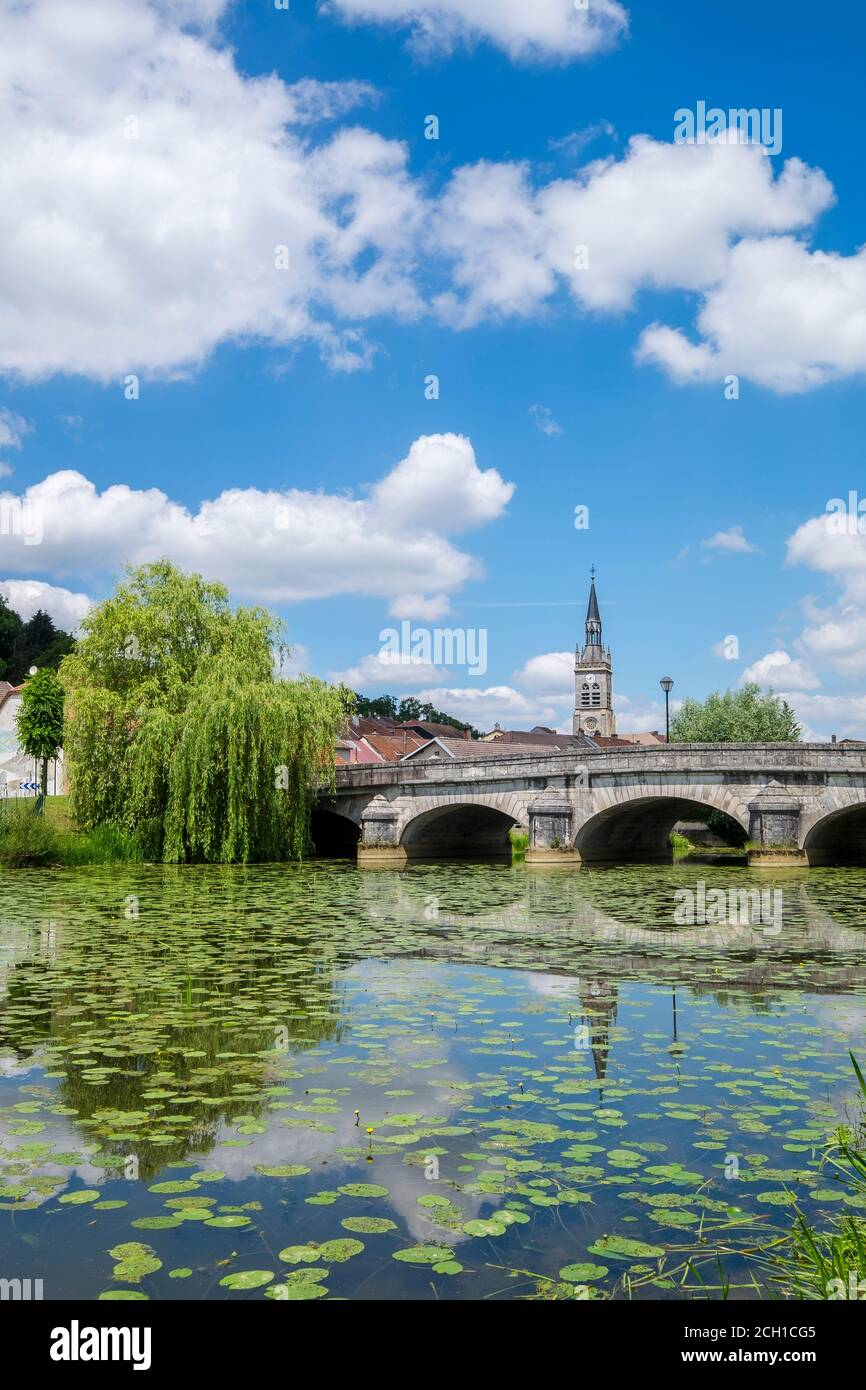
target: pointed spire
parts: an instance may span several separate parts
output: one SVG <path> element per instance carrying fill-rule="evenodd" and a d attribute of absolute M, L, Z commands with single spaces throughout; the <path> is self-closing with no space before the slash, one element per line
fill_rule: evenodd
<path fill-rule="evenodd" d="M 602 627 L 595 583 L 595 566 L 591 570 L 591 585 L 585 625 L 586 637 L 586 645 L 592 647 L 602 647 Z"/>

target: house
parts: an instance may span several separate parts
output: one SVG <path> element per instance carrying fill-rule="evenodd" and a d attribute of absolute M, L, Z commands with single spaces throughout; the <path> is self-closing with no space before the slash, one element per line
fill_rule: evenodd
<path fill-rule="evenodd" d="M 550 745 L 521 744 L 505 749 L 499 744 L 459 738 L 435 737 L 425 742 L 402 758 L 399 761 L 472 760 L 485 757 L 500 758 L 507 756 L 509 752 L 517 754 L 550 752 Z"/>
<path fill-rule="evenodd" d="M 8 681 L 0 680 L 0 796 L 17 795 L 37 795 L 35 786 L 22 792 L 21 783 L 37 783 L 42 772 L 36 761 L 21 750 L 16 727 L 16 716 L 20 706 L 24 685 L 13 686 Z M 58 794 L 66 791 L 62 752 L 59 759 L 50 761 L 48 767 L 48 794 Z"/>

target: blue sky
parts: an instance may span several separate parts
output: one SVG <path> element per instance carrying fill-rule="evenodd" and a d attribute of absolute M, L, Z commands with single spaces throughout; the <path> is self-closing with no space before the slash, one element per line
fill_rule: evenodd
<path fill-rule="evenodd" d="M 0 0 L 5 98 L 0 275 L 0 485 L 24 522 L 0 535 L 1 590 L 25 612 L 41 604 L 67 625 L 107 592 L 124 563 L 163 555 L 226 582 L 237 602 L 263 602 L 283 614 L 303 668 L 368 692 L 418 693 L 482 726 L 570 723 L 569 653 L 582 630 L 589 566 L 595 564 L 622 730 L 660 726 L 659 676 L 673 675 L 676 695 L 700 697 L 753 675 L 790 697 L 815 737 L 866 731 L 866 539 L 827 531 L 827 500 L 862 489 L 862 393 L 866 354 L 866 226 L 858 109 L 866 19 L 848 3 L 820 15 L 807 3 L 687 7 L 539 0 L 532 6 L 477 0 L 292 1 L 290 11 L 250 0 L 70 0 L 66 6 Z M 382 668 L 379 633 L 407 618 L 417 625 L 487 629 L 488 670 Z M 674 142 L 676 111 L 707 106 L 781 110 L 782 149 Z M 572 249 L 586 240 L 590 266 L 575 270 Z M 739 643 L 734 661 L 714 651 L 728 635 Z M 589 529 L 574 528 L 576 505 L 589 507 Z M 439 118 L 439 140 L 424 139 L 427 116 Z M 436 374 L 440 398 L 425 399 L 425 378 Z M 738 376 L 738 399 L 725 399 L 728 375 Z M 124 397 L 129 374 L 138 377 L 138 399 Z"/>

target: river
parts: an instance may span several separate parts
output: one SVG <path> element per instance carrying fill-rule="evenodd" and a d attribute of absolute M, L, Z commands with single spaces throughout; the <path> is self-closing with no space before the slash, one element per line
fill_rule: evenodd
<path fill-rule="evenodd" d="M 862 870 L 760 871 L 691 865 L 536 871 L 523 866 L 427 864 L 399 873 L 325 861 L 299 866 L 171 868 L 143 866 L 6 872 L 0 879 L 0 1277 L 40 1280 L 43 1298 L 372 1299 L 757 1296 L 755 1249 L 789 1226 L 797 1209 L 816 1222 L 861 1203 L 821 1164 L 822 1146 L 859 1113 L 849 1049 L 866 1060 L 866 875 Z"/>

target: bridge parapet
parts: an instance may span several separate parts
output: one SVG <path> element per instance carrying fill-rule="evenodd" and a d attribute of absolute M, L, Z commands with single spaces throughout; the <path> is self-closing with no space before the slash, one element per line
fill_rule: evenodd
<path fill-rule="evenodd" d="M 508 833 L 513 826 L 529 833 L 528 862 L 565 862 L 566 858 L 659 860 L 670 857 L 669 831 L 678 820 L 693 818 L 696 809 L 719 811 L 735 820 L 757 845 L 801 851 L 813 863 L 866 863 L 866 749 L 823 744 L 716 743 L 546 753 L 498 751 L 460 758 L 337 769 L 336 792 L 321 803 L 358 828 L 362 862 L 404 862 L 408 858 L 468 853 L 473 849 L 498 857 L 509 852 Z"/>
<path fill-rule="evenodd" d="M 500 780 L 510 777 L 558 777 L 586 773 L 592 781 L 604 774 L 694 772 L 743 773 L 753 778 L 757 772 L 767 773 L 767 780 L 780 774 L 837 773 L 866 772 L 866 750 L 824 743 L 693 743 L 689 744 L 636 746 L 628 749 L 565 751 L 541 755 L 511 752 L 450 760 L 342 767 L 337 769 L 337 788 L 344 790 L 430 783 Z"/>

